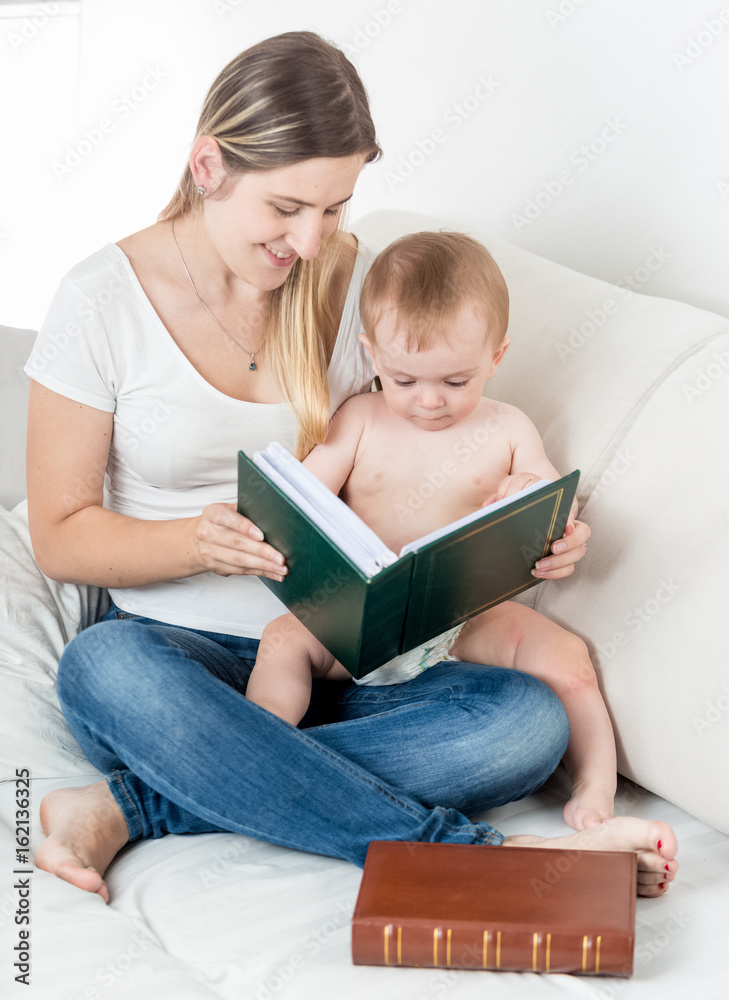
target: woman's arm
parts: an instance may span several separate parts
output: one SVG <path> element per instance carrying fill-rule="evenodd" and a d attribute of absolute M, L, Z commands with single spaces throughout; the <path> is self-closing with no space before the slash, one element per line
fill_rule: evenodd
<path fill-rule="evenodd" d="M 281 555 L 260 540 L 262 533 L 229 504 L 211 504 L 197 517 L 152 522 L 119 514 L 103 507 L 103 489 L 113 424 L 113 414 L 75 402 L 31 380 L 29 397 L 27 471 L 30 532 L 36 559 L 43 572 L 54 580 L 118 588 L 131 587 L 190 576 L 210 570 L 221 575 L 264 575 L 277 580 L 286 572 Z"/>

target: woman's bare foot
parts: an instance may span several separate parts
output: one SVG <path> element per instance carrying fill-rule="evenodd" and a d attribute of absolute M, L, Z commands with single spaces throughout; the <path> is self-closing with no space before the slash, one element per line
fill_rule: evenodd
<path fill-rule="evenodd" d="M 104 780 L 82 787 L 57 789 L 44 797 L 40 807 L 41 826 L 47 838 L 37 851 L 35 860 L 36 866 L 67 881 L 81 889 L 98 894 L 108 903 L 110 894 L 102 876 L 110 863 L 129 838 L 128 829 L 123 815 Z"/>
<path fill-rule="evenodd" d="M 613 817 L 614 795 L 614 790 L 606 789 L 594 785 L 582 787 L 573 784 L 572 796 L 565 806 L 563 812 L 565 822 L 576 831 L 585 830 Z"/>
<path fill-rule="evenodd" d="M 637 891 L 638 895 L 655 897 L 663 894 L 675 877 L 679 866 L 675 858 L 678 847 L 675 835 L 670 827 L 662 821 L 649 821 L 631 817 L 615 817 L 577 833 L 555 838 L 546 838 L 528 835 L 506 836 L 502 846 L 536 847 L 569 850 L 635 851 L 638 856 Z"/>

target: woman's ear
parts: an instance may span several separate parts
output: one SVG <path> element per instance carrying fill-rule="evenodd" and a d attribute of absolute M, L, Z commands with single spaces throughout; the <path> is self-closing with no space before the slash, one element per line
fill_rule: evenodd
<path fill-rule="evenodd" d="M 208 195 L 215 193 L 223 186 L 230 176 L 224 165 L 220 148 L 216 139 L 209 135 L 205 135 L 198 138 L 194 144 L 191 152 L 189 162 L 193 178 L 197 186 L 203 187 Z"/>

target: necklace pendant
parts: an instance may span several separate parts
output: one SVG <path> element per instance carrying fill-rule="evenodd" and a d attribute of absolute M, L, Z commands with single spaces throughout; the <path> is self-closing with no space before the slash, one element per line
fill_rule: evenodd
<path fill-rule="evenodd" d="M 253 359 L 253 354 L 251 357 L 251 361 L 249 366 L 249 370 L 252 371 L 256 371 L 257 367 Z"/>

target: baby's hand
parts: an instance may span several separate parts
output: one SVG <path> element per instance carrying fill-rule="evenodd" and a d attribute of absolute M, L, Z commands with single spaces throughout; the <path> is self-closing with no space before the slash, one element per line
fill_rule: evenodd
<path fill-rule="evenodd" d="M 505 476 L 498 486 L 497 491 L 487 498 L 482 504 L 483 507 L 502 499 L 519 491 L 543 478 L 537 474 L 523 473 Z"/>

